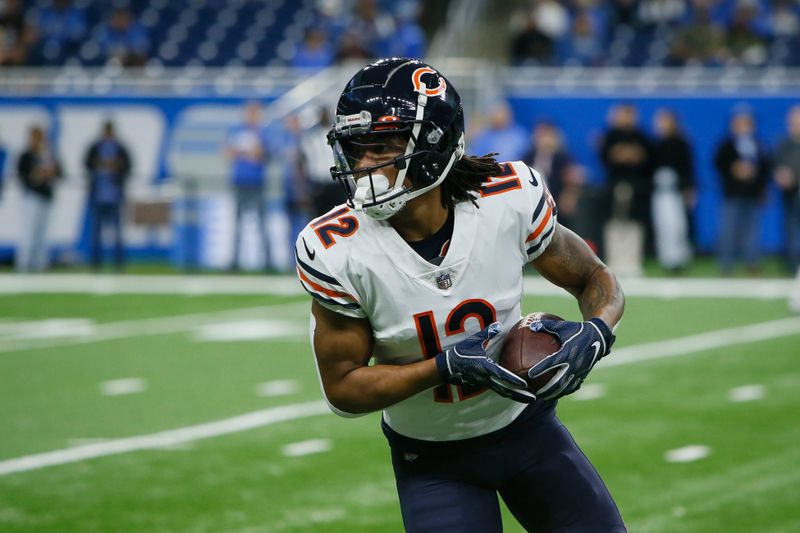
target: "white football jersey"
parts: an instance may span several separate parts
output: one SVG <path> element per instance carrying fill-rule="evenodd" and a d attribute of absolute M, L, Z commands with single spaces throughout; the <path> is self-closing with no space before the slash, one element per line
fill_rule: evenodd
<path fill-rule="evenodd" d="M 379 221 L 342 205 L 309 223 L 299 235 L 296 245 L 297 272 L 304 287 L 324 308 L 352 317 L 370 319 L 375 338 L 374 363 L 403 365 L 428 358 L 475 333 L 496 320 L 503 323 L 504 333 L 490 344 L 489 354 L 496 359 L 505 332 L 519 320 L 523 285 L 522 266 L 539 256 L 551 241 L 556 225 L 556 208 L 541 176 L 522 162 L 503 163 L 503 174 L 484 182 L 475 206 L 467 200 L 456 205 L 452 239 L 441 265 L 435 266 L 418 255 L 387 221 Z M 384 420 L 393 430 L 405 436 L 426 440 L 454 440 L 478 436 L 501 428 L 512 422 L 525 406 L 487 390 L 443 384 L 413 396 L 384 410 Z"/>

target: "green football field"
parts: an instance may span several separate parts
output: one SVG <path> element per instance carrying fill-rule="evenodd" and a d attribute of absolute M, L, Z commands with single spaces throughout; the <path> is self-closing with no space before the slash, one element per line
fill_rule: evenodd
<path fill-rule="evenodd" d="M 387 449 L 376 414 L 356 419 L 340 419 L 324 409 L 307 338 L 308 301 L 305 296 L 92 294 L 0 294 L 0 531 L 145 531 L 360 532 L 403 530 Z M 631 532 L 800 532 L 800 317 L 790 316 L 784 299 L 630 297 L 613 355 L 599 364 L 579 394 L 560 401 L 559 414 L 610 486 Z M 575 303 L 568 297 L 526 296 L 524 311 L 545 310 L 577 319 Z M 505 531 L 522 531 L 506 512 Z"/>

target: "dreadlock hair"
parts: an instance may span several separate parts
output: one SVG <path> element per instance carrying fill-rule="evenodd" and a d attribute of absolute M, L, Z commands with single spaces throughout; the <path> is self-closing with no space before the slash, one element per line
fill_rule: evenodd
<path fill-rule="evenodd" d="M 441 185 L 441 199 L 443 207 L 450 208 L 463 201 L 470 200 L 477 208 L 476 196 L 481 184 L 491 177 L 499 174 L 503 171 L 495 158 L 499 153 L 490 153 L 483 156 L 464 156 L 455 163 Z"/>

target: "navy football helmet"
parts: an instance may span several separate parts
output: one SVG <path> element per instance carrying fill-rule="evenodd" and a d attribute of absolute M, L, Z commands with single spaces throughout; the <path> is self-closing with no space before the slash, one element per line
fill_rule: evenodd
<path fill-rule="evenodd" d="M 360 70 L 347 84 L 338 102 L 334 124 L 328 135 L 328 141 L 333 150 L 335 166 L 331 168 L 332 177 L 344 185 L 348 205 L 377 219 L 386 219 L 398 212 L 407 202 L 442 183 L 455 162 L 464 155 L 464 118 L 459 96 L 453 87 L 438 71 L 417 59 L 391 58 L 378 61 Z M 359 168 L 358 164 L 366 149 L 390 141 L 404 148 L 401 154 L 381 164 Z M 392 166 L 399 170 L 395 183 L 390 184 L 381 169 Z M 407 176 L 411 185 L 405 183 Z"/>

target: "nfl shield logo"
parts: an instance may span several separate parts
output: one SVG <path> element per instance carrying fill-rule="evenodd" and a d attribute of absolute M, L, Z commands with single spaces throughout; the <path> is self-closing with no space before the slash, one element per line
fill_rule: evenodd
<path fill-rule="evenodd" d="M 452 282 L 450 274 L 445 272 L 440 274 L 436 276 L 436 282 L 438 288 L 444 290 L 449 288 L 452 286 Z"/>

